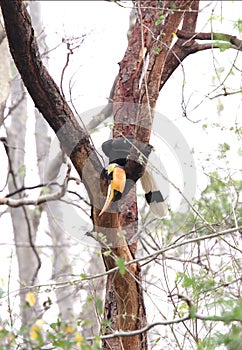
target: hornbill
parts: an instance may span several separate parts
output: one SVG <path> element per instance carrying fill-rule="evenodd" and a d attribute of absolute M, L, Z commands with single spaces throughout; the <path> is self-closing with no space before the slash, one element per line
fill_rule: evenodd
<path fill-rule="evenodd" d="M 125 187 L 126 179 L 126 174 L 124 169 L 131 146 L 133 141 L 133 137 L 120 137 L 115 139 L 109 140 L 102 144 L 102 148 L 105 155 L 109 157 L 108 176 L 108 190 L 106 200 L 104 205 L 99 215 L 100 216 L 104 214 L 108 209 L 113 201 L 119 200 L 122 196 Z M 146 200 L 149 205 L 152 212 L 158 217 L 163 217 L 167 215 L 167 207 L 164 199 L 161 193 L 153 175 L 152 171 L 147 166 L 143 175 L 140 179 L 145 195 Z"/>

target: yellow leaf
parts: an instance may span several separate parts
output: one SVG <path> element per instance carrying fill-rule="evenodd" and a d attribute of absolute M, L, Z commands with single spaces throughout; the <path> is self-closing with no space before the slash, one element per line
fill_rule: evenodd
<path fill-rule="evenodd" d="M 36 298 L 34 294 L 35 293 L 29 292 L 28 292 L 25 297 L 26 302 L 28 302 L 31 308 L 32 307 L 36 304 Z"/>
<path fill-rule="evenodd" d="M 30 329 L 30 337 L 33 339 L 37 339 L 40 333 L 41 332 L 40 327 L 36 326 L 37 325 L 33 325 Z"/>
<path fill-rule="evenodd" d="M 8 341 L 10 341 L 11 342 L 15 337 L 14 333 L 10 332 L 8 335 Z"/>
<path fill-rule="evenodd" d="M 173 37 L 177 39 L 178 37 L 176 33 L 174 32 L 172 33 Z"/>
<path fill-rule="evenodd" d="M 83 337 L 78 333 L 76 333 L 75 336 L 74 341 L 78 343 L 78 342 L 82 342 L 83 341 Z"/>
<path fill-rule="evenodd" d="M 69 325 L 65 328 L 65 332 L 68 333 L 73 333 L 74 331 L 73 327 L 70 325 Z"/>

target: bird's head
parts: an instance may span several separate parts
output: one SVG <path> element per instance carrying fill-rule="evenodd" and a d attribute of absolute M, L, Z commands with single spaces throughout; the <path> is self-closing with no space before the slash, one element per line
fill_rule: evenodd
<path fill-rule="evenodd" d="M 112 163 L 110 164 L 109 165 L 107 170 L 108 174 L 108 175 L 112 173 L 116 167 L 121 167 L 116 163 Z"/>

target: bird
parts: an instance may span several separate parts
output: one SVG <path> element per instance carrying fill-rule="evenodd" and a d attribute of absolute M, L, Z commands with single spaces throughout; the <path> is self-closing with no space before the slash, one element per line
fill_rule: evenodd
<path fill-rule="evenodd" d="M 110 206 L 112 201 L 120 199 L 124 190 L 126 179 L 125 167 L 128 159 L 129 154 L 133 141 L 133 135 L 125 137 L 120 137 L 105 141 L 102 145 L 102 149 L 105 155 L 109 158 L 108 175 L 108 194 L 104 206 L 99 215 L 100 217 Z M 149 152 L 145 155 L 148 159 L 148 163 L 145 168 L 143 176 L 140 179 L 141 184 L 145 193 L 145 197 L 152 213 L 157 217 L 162 218 L 168 214 L 167 204 L 160 190 L 160 187 L 167 189 L 167 184 L 162 181 L 152 169 L 154 163 L 159 170 L 161 163 L 159 159 L 153 151 L 153 146 L 149 145 Z M 155 177 L 160 182 L 158 187 Z M 161 172 L 165 172 L 163 168 Z"/>
<path fill-rule="evenodd" d="M 140 179 L 142 187 L 145 193 L 145 197 L 151 211 L 155 216 L 159 217 L 163 217 L 167 215 L 167 207 L 164 199 L 154 178 L 152 171 L 147 166 L 143 175 Z M 117 163 L 110 163 L 107 170 L 108 176 L 108 190 L 106 200 L 102 209 L 98 216 L 102 216 L 109 208 L 112 202 L 119 200 L 122 196 L 125 187 L 126 179 L 126 174 L 123 166 L 122 166 Z"/>
<path fill-rule="evenodd" d="M 99 216 L 102 216 L 109 208 L 112 202 L 120 199 L 124 190 L 126 181 L 126 173 L 123 167 L 116 163 L 110 163 L 107 170 L 108 176 L 108 188 L 106 200 L 102 209 L 99 214 Z"/>

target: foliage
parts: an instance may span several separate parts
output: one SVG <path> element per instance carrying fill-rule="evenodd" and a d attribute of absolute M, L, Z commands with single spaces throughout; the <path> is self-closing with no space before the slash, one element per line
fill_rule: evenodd
<path fill-rule="evenodd" d="M 78 329 L 78 326 L 62 321 L 59 316 L 56 321 L 48 324 L 42 319 L 37 319 L 31 327 L 23 326 L 18 330 L 12 329 L 6 323 L 0 331 L 0 349 L 3 350 L 19 348 L 20 349 L 43 349 L 48 348 L 68 350 L 70 349 L 91 350 L 101 350 L 100 343 L 100 339 L 96 336 L 92 342 L 87 342 Z"/>

